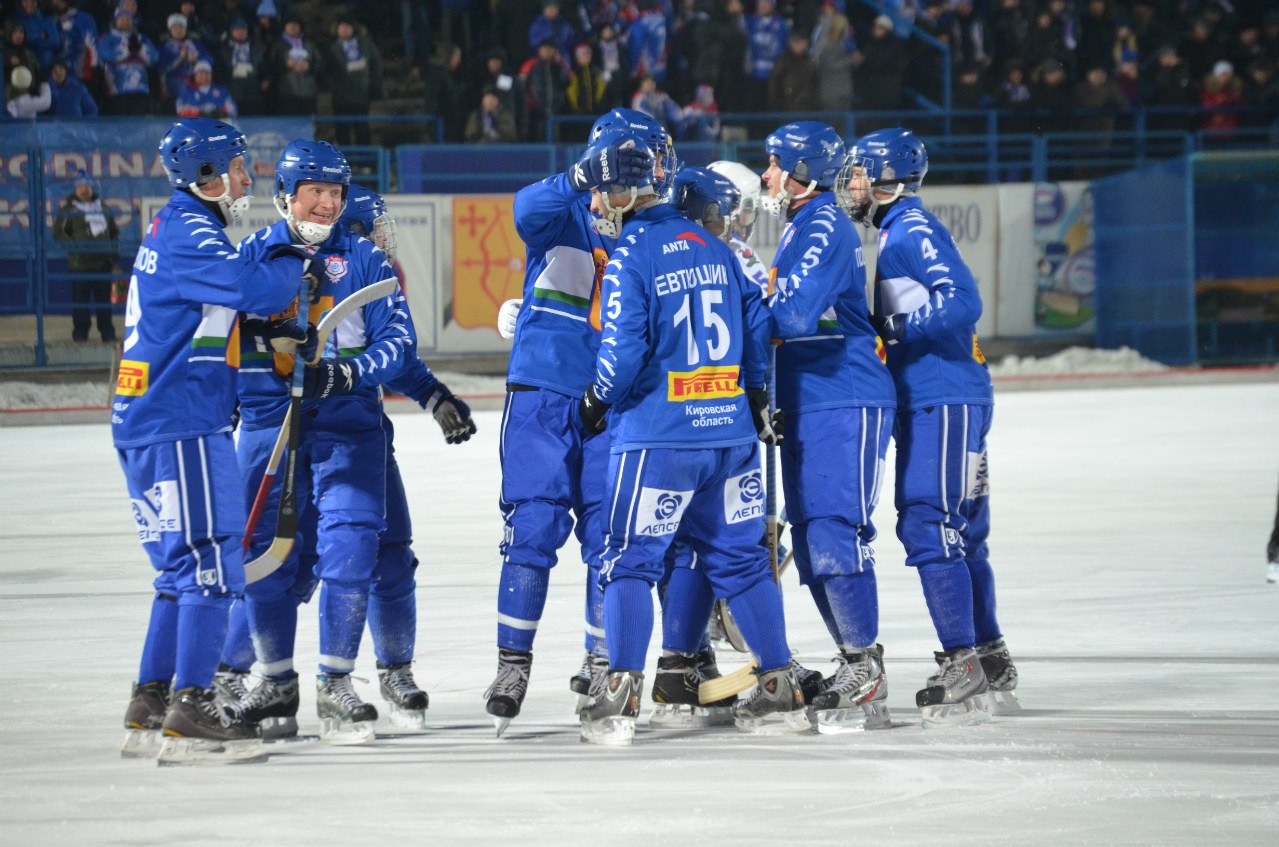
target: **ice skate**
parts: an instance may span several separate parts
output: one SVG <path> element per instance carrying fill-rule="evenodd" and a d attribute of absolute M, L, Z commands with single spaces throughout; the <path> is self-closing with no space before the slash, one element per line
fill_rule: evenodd
<path fill-rule="evenodd" d="M 263 740 L 276 740 L 296 737 L 298 733 L 297 713 L 299 706 L 299 686 L 297 673 L 291 673 L 289 677 L 281 679 L 266 677 L 238 703 L 232 704 L 247 720 L 258 724 Z"/>
<path fill-rule="evenodd" d="M 1279 583 L 1279 562 L 1272 562 L 1268 564 L 1267 575 L 1267 582 L 1272 584 Z"/>
<path fill-rule="evenodd" d="M 216 702 L 213 690 L 188 686 L 175 692 L 162 725 L 163 740 L 157 759 L 160 766 L 179 765 L 233 764 L 264 762 L 268 759 L 256 726 L 246 720 L 237 712 L 225 709 Z"/>
<path fill-rule="evenodd" d="M 977 645 L 975 649 L 987 679 L 994 705 L 993 714 L 998 715 L 1007 715 L 1019 713 L 1022 709 L 1015 691 L 1018 681 L 1018 671 L 1011 658 L 1003 638 Z"/>
<path fill-rule="evenodd" d="M 363 701 L 356 692 L 349 674 L 321 674 L 317 678 L 317 711 L 321 721 L 320 741 L 334 745 L 356 745 L 370 742 L 375 739 L 375 723 L 379 714 L 374 706 Z"/>
<path fill-rule="evenodd" d="M 973 648 L 956 648 L 949 651 L 934 653 L 939 671 L 928 679 L 926 687 L 916 693 L 916 702 L 922 713 L 922 725 L 926 728 L 980 724 L 990 722 L 993 714 L 993 699 L 989 691 L 989 685 L 976 652 Z"/>
<path fill-rule="evenodd" d="M 741 732 L 759 735 L 805 734 L 811 731 L 811 723 L 806 712 L 803 694 L 796 678 L 793 663 L 781 668 L 758 673 L 758 682 L 748 699 L 740 700 L 733 706 L 736 727 Z"/>
<path fill-rule="evenodd" d="M 824 682 L 820 691 L 808 702 L 819 733 L 834 734 L 887 728 L 891 726 L 891 719 L 887 705 L 887 685 L 883 662 L 882 646 L 876 645 L 869 648 L 842 654 L 838 660 L 840 664 L 834 674 Z"/>
<path fill-rule="evenodd" d="M 500 738 L 509 726 L 512 719 L 518 715 L 527 692 L 531 668 L 532 654 L 527 652 L 499 649 L 498 671 L 495 680 L 485 692 L 486 710 L 493 718 L 496 731 L 496 737 Z"/>
<path fill-rule="evenodd" d="M 806 703 L 811 703 L 812 699 L 821 691 L 823 686 L 826 681 L 820 671 L 807 668 L 799 664 L 793 658 L 790 666 L 800 687 Z"/>
<path fill-rule="evenodd" d="M 429 705 L 429 695 L 419 687 L 412 674 L 410 664 L 406 663 L 391 665 L 378 664 L 379 684 L 381 695 L 388 706 L 390 722 L 400 728 L 423 731 L 426 727 L 426 711 Z"/>
<path fill-rule="evenodd" d="M 169 683 L 165 681 L 156 681 L 139 685 L 135 682 L 132 688 L 132 696 L 124 718 L 126 737 L 121 749 L 121 758 L 155 758 L 161 747 L 161 729 L 168 707 Z"/>
<path fill-rule="evenodd" d="M 226 707 L 244 700 L 248 697 L 251 691 L 249 684 L 250 674 L 246 671 L 239 670 L 224 663 L 219 665 L 213 681 L 213 688 L 219 704 Z"/>
<path fill-rule="evenodd" d="M 570 678 L 569 687 L 577 696 L 577 711 L 579 712 L 587 706 L 591 691 L 600 687 L 607 676 L 609 667 L 607 657 L 603 657 L 587 652 L 584 657 L 582 665 L 577 674 Z"/>
<path fill-rule="evenodd" d="M 699 694 L 699 687 L 703 681 L 720 678 L 713 651 L 707 651 L 693 656 L 677 653 L 659 658 L 651 696 L 656 705 L 648 721 L 651 727 L 659 729 L 691 729 L 731 725 L 734 719 L 731 708 L 736 699 L 732 696 L 708 703 L 702 703 Z"/>
<path fill-rule="evenodd" d="M 598 692 L 594 693 L 588 706 L 580 713 L 582 742 L 613 746 L 626 746 L 633 742 L 643 683 L 643 674 L 635 671 L 615 671 L 610 673 Z"/>

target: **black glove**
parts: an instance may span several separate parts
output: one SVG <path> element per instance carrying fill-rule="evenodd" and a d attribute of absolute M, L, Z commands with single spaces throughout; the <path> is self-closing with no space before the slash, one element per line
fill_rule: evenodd
<path fill-rule="evenodd" d="M 905 330 L 905 316 L 900 314 L 888 315 L 871 314 L 869 318 L 873 327 L 885 345 L 893 345 L 898 343 L 904 338 Z"/>
<path fill-rule="evenodd" d="M 774 446 L 781 444 L 784 439 L 784 412 L 780 409 L 773 411 L 770 417 L 767 390 L 763 388 L 746 390 L 747 395 L 753 421 L 759 440 L 767 445 Z"/>
<path fill-rule="evenodd" d="M 471 416 L 471 411 L 468 405 L 451 393 L 447 386 L 438 382 L 431 394 L 427 399 L 424 408 L 430 411 L 443 433 L 448 444 L 459 444 L 468 440 L 477 430 Z"/>
<path fill-rule="evenodd" d="M 351 393 L 359 382 L 354 365 L 340 359 L 333 360 L 322 359 L 317 365 L 307 365 L 304 376 L 303 398 L 323 401 L 335 396 Z"/>
<path fill-rule="evenodd" d="M 578 407 L 579 415 L 585 432 L 589 435 L 597 435 L 604 432 L 607 427 L 607 415 L 612 405 L 603 402 L 597 395 L 592 384 L 587 389 Z"/>
<path fill-rule="evenodd" d="M 569 169 L 567 176 L 571 187 L 576 191 L 587 191 L 609 185 L 617 185 L 625 187 L 637 187 L 645 183 L 651 176 L 654 166 L 654 160 L 648 152 L 631 146 L 611 145 L 594 152 L 590 152 Z"/>
<path fill-rule="evenodd" d="M 314 327 L 309 327 L 310 333 L 299 325 L 297 321 L 291 318 L 274 319 L 244 318 L 240 324 L 242 335 L 253 338 L 256 344 L 269 347 L 276 352 L 285 353 L 295 353 L 299 345 L 306 344 L 309 335 L 314 334 Z"/>

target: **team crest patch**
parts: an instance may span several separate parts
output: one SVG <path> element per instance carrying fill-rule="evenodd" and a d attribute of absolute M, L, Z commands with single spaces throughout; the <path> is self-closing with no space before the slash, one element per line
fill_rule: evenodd
<path fill-rule="evenodd" d="M 646 536 L 662 536 L 674 534 L 678 529 L 680 522 L 694 492 L 690 491 L 675 491 L 643 487 L 640 493 L 638 507 L 635 519 L 635 534 Z"/>
<path fill-rule="evenodd" d="M 328 256 L 325 261 L 325 271 L 326 275 L 331 282 L 335 282 L 345 276 L 348 271 L 348 263 L 344 256 Z"/>
<path fill-rule="evenodd" d="M 761 472 L 757 470 L 726 479 L 723 493 L 724 515 L 726 524 L 733 524 L 764 516 L 765 510 L 763 485 Z"/>

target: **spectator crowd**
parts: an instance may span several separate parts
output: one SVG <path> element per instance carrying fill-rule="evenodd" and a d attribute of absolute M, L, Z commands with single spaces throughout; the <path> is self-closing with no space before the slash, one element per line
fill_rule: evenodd
<path fill-rule="evenodd" d="M 425 98 L 419 108 L 441 120 L 446 141 L 479 143 L 545 140 L 552 116 L 593 116 L 612 106 L 627 105 L 656 116 L 683 138 L 715 140 L 723 112 L 831 112 L 917 109 L 944 102 L 941 42 L 950 49 L 953 109 L 1005 109 L 1005 128 L 1017 131 L 1108 128 L 1117 114 L 1136 106 L 1157 107 L 1148 122 L 1153 129 L 1233 128 L 1242 124 L 1271 125 L 1279 111 L 1279 6 L 1272 0 L 630 0 L 371 0 L 352 6 L 308 0 L 151 0 L 6 0 L 3 50 L 6 112 L 11 117 L 164 114 L 219 116 L 317 113 L 322 95 L 335 115 L 367 115 L 391 76 L 400 92 L 411 79 Z M 337 123 L 338 143 L 369 143 L 367 122 Z M 383 73 L 384 49 L 396 72 Z"/>

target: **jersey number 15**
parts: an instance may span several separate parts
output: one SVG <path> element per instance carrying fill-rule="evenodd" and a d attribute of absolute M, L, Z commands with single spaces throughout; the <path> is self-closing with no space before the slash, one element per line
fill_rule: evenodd
<path fill-rule="evenodd" d="M 709 360 L 713 362 L 721 360 L 728 354 L 731 343 L 731 333 L 728 325 L 715 311 L 714 307 L 723 302 L 723 292 L 716 290 L 701 290 L 699 299 L 701 316 L 700 325 L 714 334 L 713 338 L 708 337 L 701 339 L 705 344 Z M 687 354 L 689 365 L 694 366 L 699 364 L 701 360 L 698 333 L 694 325 L 692 310 L 692 294 L 685 293 L 682 304 L 673 317 L 674 325 L 678 329 L 681 323 L 686 324 Z"/>

